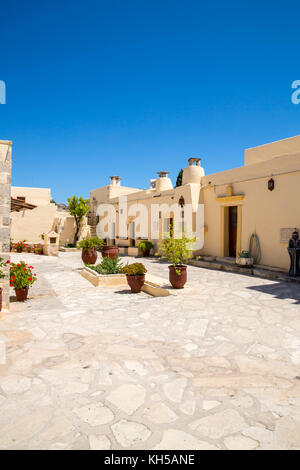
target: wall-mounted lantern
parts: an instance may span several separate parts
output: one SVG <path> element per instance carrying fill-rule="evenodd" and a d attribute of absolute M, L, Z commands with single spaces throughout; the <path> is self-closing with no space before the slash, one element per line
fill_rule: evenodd
<path fill-rule="evenodd" d="M 268 180 L 268 190 L 273 191 L 275 187 L 275 183 L 273 178 L 272 178 Z"/>
<path fill-rule="evenodd" d="M 179 205 L 182 209 L 184 207 L 185 203 L 184 197 L 182 196 L 181 196 L 178 202 Z"/>

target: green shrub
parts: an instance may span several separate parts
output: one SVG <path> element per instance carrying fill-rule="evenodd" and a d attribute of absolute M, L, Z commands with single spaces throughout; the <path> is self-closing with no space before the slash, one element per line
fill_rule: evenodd
<path fill-rule="evenodd" d="M 110 257 L 105 257 L 100 264 L 96 265 L 87 265 L 89 268 L 94 270 L 95 271 L 100 274 L 117 274 L 122 273 L 122 269 L 123 265 L 119 257 L 115 257 L 114 259 L 108 258 Z"/>
<path fill-rule="evenodd" d="M 140 241 L 138 245 L 138 249 L 143 252 L 145 252 L 150 251 L 153 247 L 153 246 L 152 242 L 148 241 Z"/>
<path fill-rule="evenodd" d="M 168 238 L 164 239 L 159 242 L 159 251 L 155 254 L 161 259 L 166 259 L 175 267 L 182 264 L 186 261 L 192 257 L 192 244 L 197 240 L 194 238 L 189 238 L 184 235 L 183 234 L 182 238 L 174 238 L 172 235 Z"/>
<path fill-rule="evenodd" d="M 141 263 L 133 263 L 131 264 L 127 264 L 127 265 L 123 267 L 122 271 L 123 273 L 131 276 L 132 275 L 142 275 L 146 273 L 147 271 L 146 267 Z"/>
<path fill-rule="evenodd" d="M 78 248 L 81 249 L 85 250 L 94 248 L 95 250 L 100 249 L 103 245 L 104 244 L 103 240 L 97 237 L 89 237 L 91 238 L 86 238 L 80 241 L 77 245 Z"/>
<path fill-rule="evenodd" d="M 65 245 L 65 248 L 75 248 L 75 245 L 73 243 L 69 243 Z"/>

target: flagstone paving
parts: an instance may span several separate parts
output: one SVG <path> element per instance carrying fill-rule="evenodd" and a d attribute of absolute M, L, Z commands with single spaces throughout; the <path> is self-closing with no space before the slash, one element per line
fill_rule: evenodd
<path fill-rule="evenodd" d="M 34 266 L 38 276 L 26 303 L 11 302 L 11 311 L 0 313 L 0 339 L 6 343 L 6 364 L 0 364 L 0 449 L 269 449 L 300 449 L 300 285 L 193 267 L 188 268 L 188 286 L 168 297 L 155 298 L 145 294 L 130 294 L 126 286 L 109 288 L 94 287 L 77 272 L 82 265 L 79 253 L 60 253 L 58 258 L 27 254 L 12 254 L 13 261 L 23 259 Z M 144 260 L 150 273 L 168 279 L 168 266 L 153 259 Z"/>

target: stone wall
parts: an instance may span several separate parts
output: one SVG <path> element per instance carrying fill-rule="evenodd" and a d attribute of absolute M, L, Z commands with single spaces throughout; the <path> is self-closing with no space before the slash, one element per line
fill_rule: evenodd
<path fill-rule="evenodd" d="M 0 256 L 5 260 L 9 259 L 10 243 L 10 208 L 11 186 L 11 141 L 4 141 L 0 140 Z M 9 282 L 7 278 L 1 280 L 0 284 L 3 290 L 3 309 L 9 309 Z"/>

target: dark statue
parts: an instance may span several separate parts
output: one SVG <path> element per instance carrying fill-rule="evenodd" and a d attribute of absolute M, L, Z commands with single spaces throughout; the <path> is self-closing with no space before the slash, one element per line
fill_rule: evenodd
<path fill-rule="evenodd" d="M 295 277 L 300 276 L 300 267 L 299 263 L 300 257 L 300 242 L 299 233 L 297 229 L 295 229 L 290 240 L 289 241 L 289 245 L 288 250 L 290 258 L 290 265 L 289 276 Z"/>

